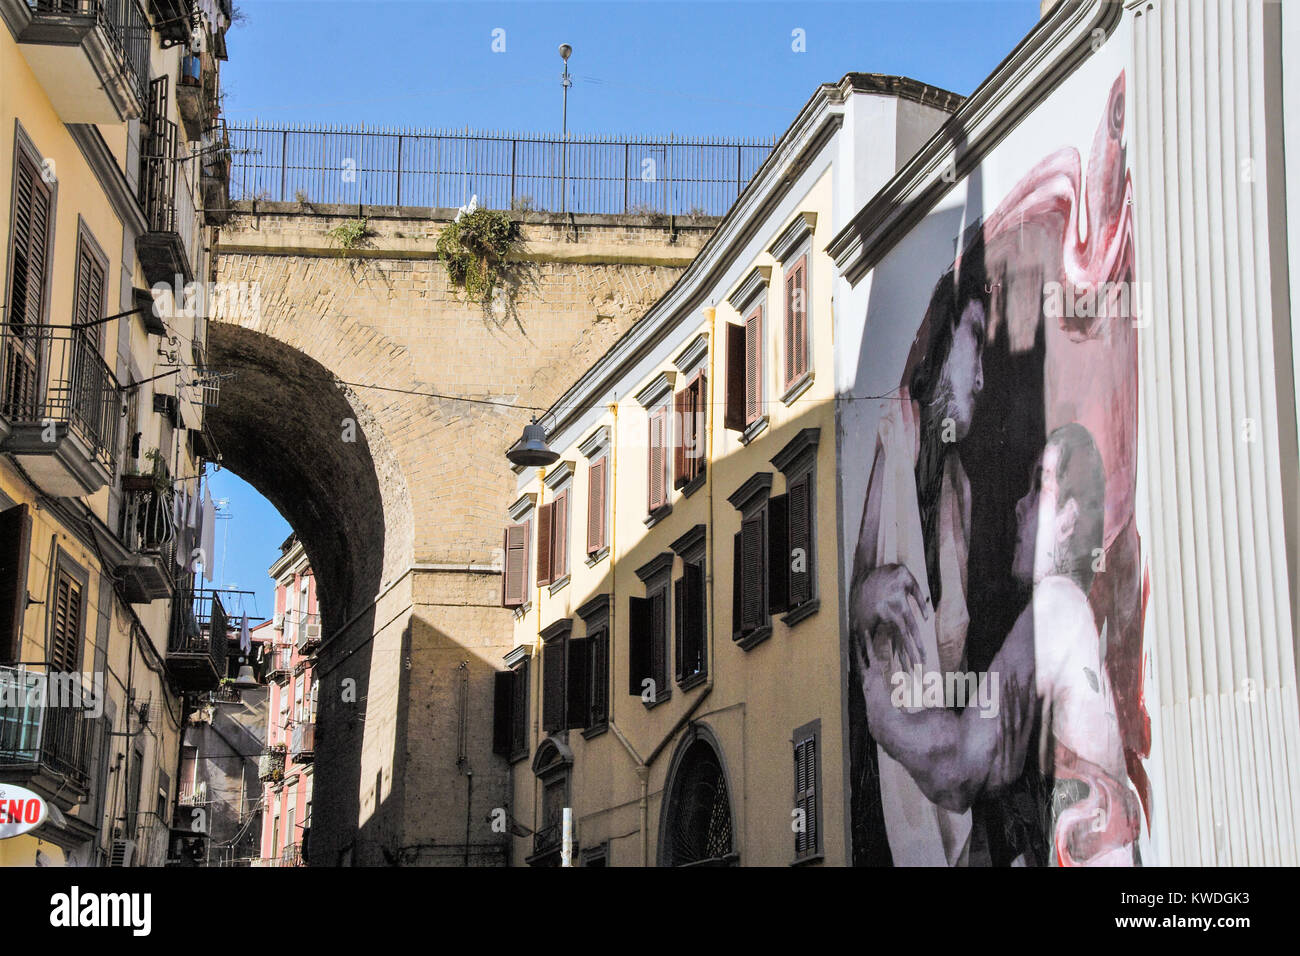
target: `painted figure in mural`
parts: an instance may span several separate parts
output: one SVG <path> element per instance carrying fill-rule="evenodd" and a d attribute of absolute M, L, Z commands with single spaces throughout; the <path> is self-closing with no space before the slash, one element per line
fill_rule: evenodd
<path fill-rule="evenodd" d="M 853 568 L 850 611 L 851 634 L 889 633 L 893 651 L 909 671 L 926 664 L 946 673 L 965 667 L 967 626 L 967 560 L 971 519 L 970 485 L 960 457 L 959 444 L 970 432 L 983 382 L 983 356 L 988 298 L 980 244 L 977 240 L 938 282 L 932 296 L 907 384 L 887 406 L 882 417 Z M 855 841 L 859 863 L 889 862 L 917 865 L 965 865 L 972 820 L 966 809 L 954 812 L 927 800 L 908 771 L 874 746 L 856 700 L 851 703 L 856 733 L 851 745 Z M 870 845 L 882 826 L 888 837 L 888 847 Z"/>
<path fill-rule="evenodd" d="M 1029 489 L 1017 508 L 1017 544 L 1013 565 L 1017 578 L 1031 589 L 1031 599 L 989 667 L 988 676 L 1001 684 L 996 716 L 970 706 L 959 713 L 941 706 L 909 711 L 898 703 L 901 672 L 891 666 L 892 648 L 884 635 L 853 641 L 854 656 L 869 656 L 871 667 L 858 667 L 871 730 L 881 747 L 910 772 L 925 797 L 952 812 L 967 811 L 978 796 L 1007 786 L 1022 774 L 1037 721 L 1039 764 L 1054 781 L 1048 825 L 1055 865 L 1134 865 L 1140 813 L 1137 799 L 1126 783 L 1126 766 L 1111 687 L 1101 661 L 1100 641 L 1087 597 L 1103 535 L 1106 484 L 1101 456 L 1086 428 L 1070 423 L 1051 432 Z"/>
<path fill-rule="evenodd" d="M 850 643 L 862 650 L 871 635 L 888 671 L 991 674 L 991 664 L 1018 626 L 1022 643 L 1046 613 L 1061 615 L 1074 647 L 1090 633 L 1097 661 L 1088 667 L 1104 706 L 1088 714 L 1111 713 L 1109 730 L 1120 741 L 1119 773 L 1108 741 L 1103 755 L 1076 739 L 1089 720 L 1074 718 L 1042 761 L 998 750 L 1005 768 L 1018 768 L 1014 785 L 975 787 L 978 804 L 934 800 L 896 753 L 877 744 L 866 714 L 867 655 L 854 653 L 848 689 L 853 860 L 856 865 L 1085 862 L 1128 858 L 1130 779 L 1149 815 L 1149 788 L 1141 761 L 1150 751 L 1150 726 L 1142 696 L 1142 622 L 1145 597 L 1134 509 L 1137 442 L 1137 293 L 1133 257 L 1133 189 L 1124 147 L 1125 79 L 1122 72 L 1113 80 L 1084 170 L 1077 148 L 1063 147 L 1035 163 L 985 219 L 970 229 L 959 257 L 934 290 L 903 370 L 897 394 L 881 412 L 850 580 Z M 1048 433 L 1077 422 L 1108 475 L 1101 501 L 1097 569 L 1064 588 L 1055 573 L 1026 603 L 1020 541 L 1011 519 Z M 1100 801 L 1113 809 L 1099 838 L 1058 833 L 1056 813 L 1099 813 Z M 1088 850 L 1087 840 L 1105 839 L 1105 853 Z M 1072 684 L 1060 684 L 1061 701 L 1071 699 Z M 923 736 L 923 724 L 902 724 Z M 1054 738 L 1045 724 L 1039 741 Z M 1020 739 L 1023 719 L 1009 736 Z"/>

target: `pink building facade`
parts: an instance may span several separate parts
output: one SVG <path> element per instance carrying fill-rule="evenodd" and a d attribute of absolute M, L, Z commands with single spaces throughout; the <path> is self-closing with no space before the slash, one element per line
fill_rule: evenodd
<path fill-rule="evenodd" d="M 314 656 L 321 637 L 315 578 L 301 543 L 294 534 L 281 547 L 281 555 L 268 570 L 276 583 L 274 617 L 260 648 L 262 668 L 268 687 L 266 748 L 258 768 L 263 788 L 263 819 L 260 864 L 268 866 L 305 866 L 311 819 L 315 727 L 318 695 L 313 673 Z"/>

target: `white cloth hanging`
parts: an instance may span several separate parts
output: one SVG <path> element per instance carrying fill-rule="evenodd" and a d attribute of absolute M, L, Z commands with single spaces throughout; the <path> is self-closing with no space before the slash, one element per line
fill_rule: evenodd
<path fill-rule="evenodd" d="M 240 630 L 240 645 L 241 653 L 248 654 L 251 650 L 251 635 L 246 611 L 243 615 Z"/>
<path fill-rule="evenodd" d="M 215 508 L 208 489 L 205 484 L 203 495 L 200 546 L 204 568 L 204 578 L 210 583 L 214 580 L 213 559 L 215 536 Z"/>

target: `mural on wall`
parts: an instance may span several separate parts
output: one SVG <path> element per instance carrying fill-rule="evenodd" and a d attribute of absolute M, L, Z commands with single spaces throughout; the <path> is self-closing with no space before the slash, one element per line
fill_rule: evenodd
<path fill-rule="evenodd" d="M 1150 752 L 1150 725 L 1142 695 L 1142 624 L 1145 603 L 1135 513 L 1138 367 L 1132 216 L 1133 187 L 1125 152 L 1125 73 L 1113 80 L 1085 162 L 1073 145 L 1046 154 L 1003 195 L 995 210 L 964 230 L 953 258 L 931 293 L 895 389 L 883 401 L 874 441 L 854 441 L 869 472 L 860 524 L 844 529 L 849 582 L 851 828 L 854 862 L 860 865 L 1137 865 L 1143 816 L 1150 827 L 1150 787 L 1141 762 Z M 876 268 L 867 323 L 900 321 L 894 313 L 875 319 L 877 287 L 897 273 Z M 967 203 L 981 188 L 978 169 L 967 183 Z"/>

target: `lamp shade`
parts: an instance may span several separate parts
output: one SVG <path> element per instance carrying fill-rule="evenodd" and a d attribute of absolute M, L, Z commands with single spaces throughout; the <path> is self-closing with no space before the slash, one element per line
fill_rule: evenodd
<path fill-rule="evenodd" d="M 550 449 L 546 442 L 546 435 L 544 427 L 534 422 L 524 427 L 521 439 L 507 452 L 507 457 L 513 464 L 521 466 L 543 466 L 552 464 L 559 459 L 559 455 Z"/>

